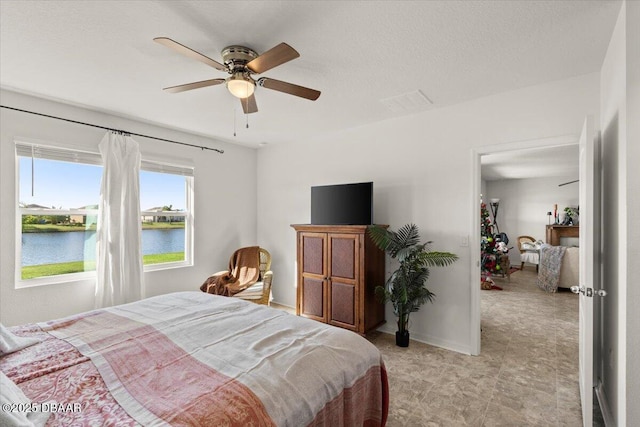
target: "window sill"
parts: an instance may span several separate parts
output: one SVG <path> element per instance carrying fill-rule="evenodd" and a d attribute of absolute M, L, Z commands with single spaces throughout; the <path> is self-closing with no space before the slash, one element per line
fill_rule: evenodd
<path fill-rule="evenodd" d="M 75 282 L 91 281 L 95 282 L 96 274 L 94 270 L 89 272 L 73 273 L 56 276 L 46 276 L 24 280 L 21 279 L 16 281 L 15 289 L 22 289 L 43 286 L 62 284 L 67 284 Z"/>
<path fill-rule="evenodd" d="M 144 265 L 142 270 L 145 272 L 151 272 L 169 269 L 181 268 L 186 267 L 192 267 L 194 263 L 184 260 L 186 261 L 181 261 L 164 263 Z"/>

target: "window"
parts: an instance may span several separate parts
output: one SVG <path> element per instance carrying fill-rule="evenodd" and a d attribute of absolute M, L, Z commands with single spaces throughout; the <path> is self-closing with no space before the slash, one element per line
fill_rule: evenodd
<path fill-rule="evenodd" d="M 169 171 L 159 165 L 143 162 L 143 169 L 140 174 L 140 192 L 142 231 L 142 248 L 144 265 L 154 265 L 153 270 L 157 264 L 178 263 L 184 263 L 188 261 L 189 250 L 191 239 L 187 232 L 191 225 L 190 205 L 192 181 L 192 177 L 181 175 L 185 171 L 175 170 Z"/>
<path fill-rule="evenodd" d="M 102 170 L 100 154 L 25 143 L 16 143 L 18 163 L 18 225 L 17 269 L 18 287 L 63 281 L 95 275 L 96 229 Z M 147 271 L 191 264 L 193 169 L 143 160 L 140 175 L 140 191 L 143 262 Z"/>

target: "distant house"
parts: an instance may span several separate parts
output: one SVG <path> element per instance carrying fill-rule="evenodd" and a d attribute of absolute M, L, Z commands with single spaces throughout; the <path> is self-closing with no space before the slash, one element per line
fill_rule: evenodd
<path fill-rule="evenodd" d="M 184 221 L 184 217 L 182 216 L 153 215 L 152 212 L 171 212 L 176 210 L 164 206 L 162 207 L 155 207 L 143 210 L 142 221 L 145 222 L 177 222 Z"/>
<path fill-rule="evenodd" d="M 71 224 L 79 224 L 86 225 L 87 223 L 87 215 L 85 214 L 71 214 L 73 215 L 69 215 L 69 220 Z M 95 210 L 99 209 L 97 204 L 94 205 L 89 205 L 81 207 L 74 209 L 83 210 Z M 92 223 L 94 222 L 96 221 L 92 221 Z"/>
<path fill-rule="evenodd" d="M 164 221 L 164 217 L 151 214 L 149 213 L 156 212 L 162 212 L 164 208 L 160 207 L 154 207 L 147 209 L 143 210 L 144 214 L 142 216 L 142 221 L 145 222 L 159 222 Z"/>
<path fill-rule="evenodd" d="M 36 204 L 26 204 L 20 203 L 20 208 L 33 209 L 41 209 L 48 210 L 53 209 L 49 207 Z"/>

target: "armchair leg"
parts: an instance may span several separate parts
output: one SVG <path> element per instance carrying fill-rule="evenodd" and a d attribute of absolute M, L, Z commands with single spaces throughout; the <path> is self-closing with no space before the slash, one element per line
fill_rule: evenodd
<path fill-rule="evenodd" d="M 524 262 L 522 262 L 521 265 L 521 270 L 520 268 L 521 272 L 524 268 Z"/>

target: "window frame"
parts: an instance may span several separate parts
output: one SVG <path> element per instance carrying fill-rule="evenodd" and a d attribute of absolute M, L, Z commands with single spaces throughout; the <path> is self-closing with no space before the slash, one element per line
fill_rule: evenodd
<path fill-rule="evenodd" d="M 15 177 L 14 181 L 15 197 L 14 205 L 15 213 L 15 248 L 14 277 L 15 289 L 91 280 L 96 280 L 96 271 L 88 271 L 62 274 L 53 276 L 44 276 L 28 279 L 22 279 L 22 215 L 98 215 L 99 209 L 49 209 L 27 208 L 20 207 L 20 157 L 26 157 L 20 153 L 19 146 L 34 146 L 34 151 L 38 148 L 65 151 L 71 156 L 68 160 L 38 155 L 36 158 L 92 165 L 103 167 L 102 163 L 95 163 L 95 157 L 101 154 L 81 148 L 65 146 L 51 142 L 35 141 L 24 138 L 14 140 Z M 182 162 L 176 163 L 174 159 L 148 158 L 142 154 L 141 170 L 176 175 L 182 175 L 185 179 L 185 207 L 184 211 L 168 212 L 152 212 L 156 216 L 185 216 L 185 253 L 184 260 L 162 263 L 143 265 L 143 272 L 149 272 L 193 266 L 194 236 L 194 185 L 195 175 L 193 166 Z M 148 211 L 141 211 L 141 225 L 142 218 Z"/>
<path fill-rule="evenodd" d="M 154 216 L 185 216 L 185 256 L 184 260 L 171 262 L 143 265 L 144 272 L 159 271 L 161 270 L 193 266 L 193 247 L 194 231 L 193 208 L 193 198 L 194 176 L 185 176 L 185 194 L 186 198 L 184 211 L 168 211 L 164 212 L 146 211 L 141 211 L 141 221 L 143 216 L 150 214 Z M 170 173 L 168 172 L 160 172 L 163 173 Z"/>

